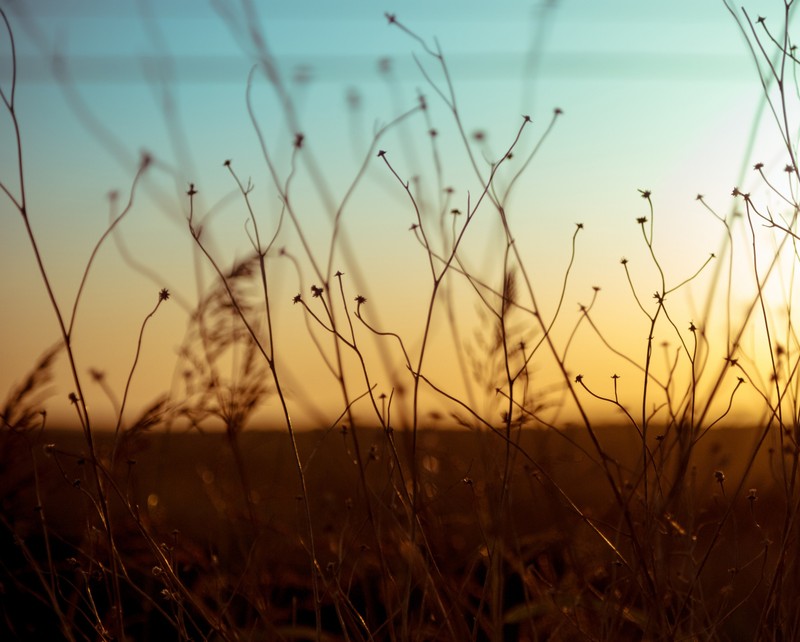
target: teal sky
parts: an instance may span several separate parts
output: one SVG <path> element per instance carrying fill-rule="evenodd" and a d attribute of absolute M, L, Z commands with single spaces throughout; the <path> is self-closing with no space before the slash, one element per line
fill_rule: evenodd
<path fill-rule="evenodd" d="M 680 269 L 701 263 L 719 244 L 719 227 L 693 200 L 701 192 L 724 213 L 730 208 L 730 191 L 743 169 L 758 160 L 780 168 L 785 162 L 768 121 L 749 158 L 744 155 L 760 95 L 758 76 L 746 43 L 722 0 L 626 1 L 472 2 L 353 2 L 113 1 L 1 1 L 15 33 L 18 61 L 17 97 L 32 220 L 63 306 L 69 307 L 91 249 L 108 222 L 108 192 L 128 194 L 140 151 L 147 150 L 174 173 L 158 170 L 141 194 L 123 232 L 130 251 L 190 306 L 197 298 L 192 246 L 185 225 L 187 183 L 198 184 L 201 208 L 215 210 L 210 225 L 221 260 L 230 262 L 248 250 L 245 214 L 222 163 L 230 158 L 243 179 L 253 177 L 255 201 L 269 226 L 277 222 L 276 198 L 245 103 L 247 79 L 255 58 L 249 29 L 256 20 L 295 104 L 299 126 L 334 200 L 341 200 L 364 158 L 370 158 L 363 184 L 348 204 L 346 229 L 359 253 L 361 279 L 386 319 L 403 319 L 416 309 L 416 278 L 424 279 L 425 263 L 407 230 L 415 218 L 397 183 L 368 152 L 373 130 L 416 104 L 418 91 L 426 95 L 443 156 L 443 184 L 455 188 L 453 205 L 465 209 L 468 196 L 479 190 L 450 115 L 415 63 L 414 54 L 440 88 L 442 73 L 414 39 L 386 22 L 386 11 L 432 46 L 437 41 L 447 61 L 465 131 L 486 137 L 475 149 L 494 159 L 511 143 L 526 113 L 534 120 L 519 148 L 529 151 L 544 131 L 556 106 L 565 111 L 511 200 L 508 213 L 534 273 L 564 272 L 575 222 L 587 227 L 568 301 L 571 310 L 598 285 L 614 301 L 626 291 L 619 270 L 619 257 L 643 255 L 635 218 L 647 213 L 636 189 L 653 189 L 665 266 Z M 103 248 L 80 309 L 82 366 L 106 368 L 116 384 L 124 382 L 138 329 L 159 289 L 144 276 L 132 271 L 111 243 Z M 0 373 L 2 394 L 58 335 L 18 216 L 5 198 L 1 203 L 0 301 L 13 311 L 0 322 L 0 360 L 11 365 Z M 187 313 L 174 305 L 153 321 L 133 398 L 142 403 L 173 380 L 163 358 L 174 354 Z M 424 118 L 416 114 L 379 141 L 403 176 L 419 175 L 432 203 L 438 199 Z M 287 178 L 293 134 L 268 83 L 256 76 L 252 101 L 282 177 Z M 312 246 L 325 255 L 330 227 L 324 200 L 306 173 L 297 177 L 297 197 Z M 16 186 L 12 132 L 5 113 L 0 125 L 0 177 Z M 747 2 L 748 13 L 780 26 L 782 2 Z M 492 250 L 483 241 L 497 232 L 488 224 L 473 241 L 476 267 L 492 259 Z M 0 37 L 0 82 L 9 87 L 9 43 Z M 554 308 L 560 279 L 543 279 L 544 308 Z M 287 301 L 299 286 L 289 271 L 275 286 Z M 53 58 L 62 59 L 69 81 L 56 82 Z M 67 382 L 60 384 L 58 406 L 65 414 Z M 289 234 L 283 245 L 297 252 L 297 240 Z"/>

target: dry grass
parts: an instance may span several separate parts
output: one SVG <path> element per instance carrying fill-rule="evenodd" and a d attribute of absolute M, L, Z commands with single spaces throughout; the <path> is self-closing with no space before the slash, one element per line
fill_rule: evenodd
<path fill-rule="evenodd" d="M 164 170 L 157 158 L 143 156 L 125 207 L 95 244 L 71 307 L 59 305 L 30 221 L 26 191 L 38 187 L 23 165 L 15 76 L 2 90 L 5 113 L 16 135 L 17 173 L 0 184 L 24 226 L 63 339 L 9 395 L 2 412 L 2 630 L 11 639 L 350 640 L 791 640 L 800 637 L 800 576 L 798 572 L 798 372 L 800 349 L 791 317 L 799 179 L 792 122 L 794 51 L 787 32 L 774 34 L 763 21 L 732 12 L 762 66 L 764 94 L 786 146 L 785 184 L 776 187 L 760 163 L 755 169 L 767 194 L 781 199 L 781 210 L 769 209 L 755 196 L 734 188 L 739 217 L 722 215 L 697 198 L 723 228 L 720 257 L 694 259 L 683 274 L 668 273 L 657 240 L 661 222 L 656 196 L 643 189 L 639 225 L 647 266 L 621 265 L 637 315 L 629 321 L 644 336 L 640 359 L 628 356 L 594 320 L 597 288 L 577 316 L 565 313 L 565 299 L 584 229 L 579 223 L 564 242 L 568 260 L 555 301 L 546 301 L 516 242 L 508 212 L 511 195 L 563 115 L 557 108 L 540 128 L 527 114 L 499 156 L 482 158 L 464 128 L 445 54 L 390 13 L 386 23 L 410 38 L 430 93 L 376 133 L 368 152 L 339 203 L 329 203 L 332 231 L 325 251 L 315 250 L 293 196 L 295 175 L 304 167 L 325 202 L 317 161 L 306 147 L 293 103 L 257 28 L 244 35 L 258 59 L 246 94 L 252 123 L 280 203 L 275 229 L 266 230 L 252 198 L 253 187 L 230 161 L 223 162 L 247 218 L 251 255 L 229 267 L 210 237 L 195 183 L 175 207 L 186 212 L 186 231 L 213 280 L 192 310 L 179 360 L 180 382 L 131 419 L 125 408 L 150 321 L 171 295 L 162 288 L 143 317 L 125 388 L 117 394 L 98 371 L 89 373 L 116 408 L 116 428 L 106 434 L 95 426 L 72 341 L 81 296 L 99 250 L 133 206 L 144 174 Z M 370 275 L 346 241 L 345 213 L 370 164 L 378 165 L 413 217 L 412 233 L 425 273 L 418 338 L 410 339 L 385 320 L 378 322 L 365 296 L 352 288 Z M 302 289 L 292 300 L 341 403 L 319 431 L 299 432 L 291 419 L 300 399 L 289 393 L 275 311 L 293 304 L 275 297 L 273 265 L 290 262 Z M 466 190 L 460 207 L 437 173 L 435 198 L 428 198 L 393 153 L 381 148 L 385 133 L 414 118 L 426 125 L 434 167 L 443 166 L 429 101 L 443 105 L 480 189 Z M 436 350 L 433 318 L 443 315 L 454 338 L 465 332 L 453 301 L 455 283 L 471 291 L 482 324 L 476 337 L 457 342 L 458 369 L 472 376 L 466 392 L 429 374 Z M 263 138 L 249 92 L 257 70 L 266 71 L 283 110 L 291 141 L 286 168 Z M 617 375 L 602 389 L 582 373 L 572 342 L 585 331 L 612 360 L 634 372 L 642 392 L 633 404 L 619 394 Z M 44 401 L 57 353 L 69 363 L 78 434 L 47 428 Z M 491 217 L 497 224 L 496 264 L 483 272 L 470 267 L 467 239 L 479 220 Z M 705 278 L 709 305 L 701 319 L 675 319 L 673 299 Z M 749 306 L 738 316 L 731 305 L 734 264 L 753 266 Z M 760 407 L 751 426 L 730 428 L 733 407 L 744 386 L 754 391 Z M 245 430 L 266 400 L 281 408 L 280 432 Z M 780 321 L 763 292 L 779 278 L 789 283 Z M 760 256 L 757 224 L 777 233 L 771 256 Z M 537 373 L 545 362 L 557 376 L 556 389 L 541 389 Z M 621 419 L 612 426 L 595 416 L 596 407 L 614 410 Z M 384 392 L 381 377 L 387 362 L 398 375 Z M 756 351 L 771 356 L 766 377 L 755 364 Z M 448 410 L 446 416 L 427 413 L 431 397 Z M 292 229 L 295 247 L 281 247 L 285 228 Z M 1 8 L 7 34 L 14 54 L 12 25 Z M 760 342 L 751 353 L 742 346 L 750 334 Z M 580 421 L 572 425 L 560 418 L 566 408 Z M 659 338 L 667 336 L 673 347 L 662 352 Z"/>

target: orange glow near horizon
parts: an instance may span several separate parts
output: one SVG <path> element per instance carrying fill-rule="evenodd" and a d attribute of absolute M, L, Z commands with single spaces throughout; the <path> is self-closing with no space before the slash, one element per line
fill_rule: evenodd
<path fill-rule="evenodd" d="M 266 253 L 269 319 L 257 261 L 249 261 L 232 282 L 251 328 L 275 365 L 290 414 L 298 426 L 327 428 L 349 423 L 412 425 L 415 369 L 422 363 L 417 420 L 420 426 L 502 425 L 505 412 L 533 427 L 582 422 L 668 423 L 671 407 L 707 428 L 720 416 L 728 426 L 764 417 L 775 397 L 770 350 L 777 359 L 778 383 L 790 377 L 800 349 L 793 326 L 797 253 L 790 235 L 765 225 L 768 215 L 792 231 L 797 182 L 769 114 L 753 121 L 762 91 L 740 34 L 723 6 L 699 9 L 686 0 L 654 16 L 621 0 L 605 8 L 603 28 L 575 6 L 548 15 L 517 1 L 486 22 L 483 8 L 466 2 L 454 27 L 445 11 L 413 2 L 399 19 L 428 43 L 439 36 L 455 92 L 459 122 L 448 107 L 448 85 L 437 60 L 367 4 L 312 21 L 287 5 L 260 25 L 283 82 L 279 91 L 255 72 L 250 95 L 255 125 L 247 110 L 248 73 L 257 60 L 243 22 L 229 24 L 209 9 L 187 20 L 174 8 L 155 18 L 117 15 L 97 4 L 72 16 L 45 2 L 38 12 L 9 13 L 18 53 L 16 96 L 28 214 L 66 326 L 90 256 L 114 216 L 126 215 L 99 248 L 76 309 L 71 345 L 94 426 L 114 428 L 130 377 L 122 425 L 128 427 L 151 408 L 178 410 L 180 426 L 230 410 L 231 398 L 256 407 L 246 425 L 281 426 L 283 411 L 268 364 L 251 340 L 208 258 L 191 237 L 188 218 L 218 268 L 227 274 L 252 256 L 257 233 Z M 61 335 L 19 213 L 5 193 L 0 211 L 3 244 L 1 392 L 12 391 Z M 50 399 L 35 398 L 54 424 L 79 424 L 68 397 L 76 389 L 63 350 L 56 361 Z M 6 109 L 0 122 L 3 185 L 15 199 L 21 198 L 12 122 Z M 61 53 L 74 75 L 57 80 L 45 69 L 52 54 Z M 3 32 L 1 83 L 7 97 L 11 86 L 10 43 Z M 751 195 L 755 253 L 744 198 L 730 196 L 734 186 Z M 134 180 L 142 149 L 153 158 L 140 180 Z M 531 36 L 535 20 L 547 21 L 540 41 Z M 73 48 L 65 52 L 57 34 L 69 32 Z M 172 292 L 150 318 L 162 287 Z M 763 173 L 738 173 L 764 161 Z M 762 312 L 755 272 L 764 283 Z"/>

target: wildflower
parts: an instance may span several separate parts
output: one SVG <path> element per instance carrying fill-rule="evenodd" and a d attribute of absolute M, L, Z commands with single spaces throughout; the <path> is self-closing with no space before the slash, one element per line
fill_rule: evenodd
<path fill-rule="evenodd" d="M 720 470 L 716 470 L 714 473 L 715 480 L 720 484 L 724 483 L 725 477 L 725 476 L 724 472 Z"/>
<path fill-rule="evenodd" d="M 296 304 L 302 301 L 301 293 L 300 295 L 299 293 L 295 295 L 292 300 L 294 304 Z"/>
<path fill-rule="evenodd" d="M 477 130 L 473 132 L 472 137 L 476 142 L 480 142 L 484 141 L 486 137 L 486 133 L 482 130 Z"/>
<path fill-rule="evenodd" d="M 695 198 L 695 200 L 702 201 L 704 197 L 703 194 L 698 193 Z"/>
<path fill-rule="evenodd" d="M 320 287 L 315 285 L 311 285 L 312 297 L 317 298 L 321 297 L 321 296 L 323 292 L 323 288 Z"/>
<path fill-rule="evenodd" d="M 170 297 L 170 293 L 168 289 L 166 288 L 162 288 L 159 292 L 159 301 L 167 301 Z"/>
<path fill-rule="evenodd" d="M 228 169 L 231 165 L 231 159 L 226 159 L 223 164 L 224 167 L 228 167 Z"/>
<path fill-rule="evenodd" d="M 764 24 L 766 19 L 765 17 L 761 16 L 759 16 L 756 21 L 757 24 Z"/>
<path fill-rule="evenodd" d="M 437 130 L 435 128 L 431 128 L 428 133 L 433 138 L 435 138 L 438 134 Z"/>
<path fill-rule="evenodd" d="M 738 187 L 734 187 L 731 193 L 732 196 L 739 196 L 740 194 Z"/>
<path fill-rule="evenodd" d="M 294 143 L 294 147 L 299 150 L 302 146 L 305 138 L 303 134 L 301 133 L 296 133 L 295 136 Z"/>
<path fill-rule="evenodd" d="M 693 322 L 690 322 L 689 330 L 694 333 L 696 330 L 697 329 Z"/>
<path fill-rule="evenodd" d="M 525 123 L 529 123 L 532 122 L 531 119 L 532 118 L 528 115 L 523 115 L 523 118 Z"/>
<path fill-rule="evenodd" d="M 73 404 L 77 404 L 78 400 L 78 398 L 75 392 L 70 392 L 68 396 L 69 401 Z"/>
<path fill-rule="evenodd" d="M 641 190 L 641 189 L 637 191 L 639 191 L 641 195 L 641 197 L 645 199 L 649 199 L 651 196 L 651 190 Z"/>
<path fill-rule="evenodd" d="M 461 214 L 461 211 L 457 208 L 453 208 L 450 212 L 451 214 L 456 216 Z"/>
<path fill-rule="evenodd" d="M 578 229 L 582 229 L 584 228 L 584 224 L 582 223 L 576 223 L 577 230 Z"/>
<path fill-rule="evenodd" d="M 623 265 L 627 265 L 628 261 L 628 259 L 624 257 L 622 259 L 621 257 L 620 263 Z"/>
<path fill-rule="evenodd" d="M 386 12 L 385 15 L 389 24 L 397 23 L 396 22 L 396 14 Z"/>
<path fill-rule="evenodd" d="M 386 151 L 384 150 L 379 150 L 379 151 L 377 154 L 378 157 L 383 157 L 386 155 Z"/>
<path fill-rule="evenodd" d="M 561 115 L 564 113 L 562 109 L 558 107 L 557 106 L 554 110 L 554 115 L 559 116 L 557 115 Z"/>
<path fill-rule="evenodd" d="M 638 224 L 643 224 L 647 223 L 647 217 L 639 217 L 636 219 Z"/>
<path fill-rule="evenodd" d="M 198 193 L 198 192 L 195 187 L 195 183 L 190 183 L 189 185 L 189 189 L 186 194 L 192 197 Z"/>
<path fill-rule="evenodd" d="M 575 382 L 578 383 L 582 383 L 583 375 L 580 374 L 575 377 Z"/>
<path fill-rule="evenodd" d="M 354 300 L 356 301 L 359 306 L 367 302 L 367 299 L 362 295 L 357 295 Z"/>
<path fill-rule="evenodd" d="M 764 163 L 760 162 L 759 162 L 754 165 L 753 169 L 757 171 L 761 170 L 764 166 Z"/>
<path fill-rule="evenodd" d="M 786 166 L 785 164 L 784 171 L 787 173 L 791 173 L 795 172 L 796 168 L 792 165 L 791 164 L 787 164 Z"/>
<path fill-rule="evenodd" d="M 757 500 L 757 489 L 755 488 L 750 488 L 747 495 L 747 498 L 751 503 Z"/>

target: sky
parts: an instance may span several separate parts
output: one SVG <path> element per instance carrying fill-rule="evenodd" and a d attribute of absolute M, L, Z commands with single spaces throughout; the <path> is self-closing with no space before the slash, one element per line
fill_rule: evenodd
<path fill-rule="evenodd" d="M 624 406 L 646 415 L 661 402 L 653 392 L 641 409 L 653 292 L 661 288 L 655 254 L 670 289 L 692 276 L 725 246 L 725 225 L 695 198 L 700 193 L 721 219 L 737 210 L 732 187 L 761 194 L 776 213 L 787 206 L 750 169 L 758 161 L 787 194 L 787 152 L 763 102 L 758 70 L 746 39 L 723 0 L 647 3 L 619 0 L 507 1 L 492 7 L 476 2 L 366 2 L 110 1 L 0 0 L 13 30 L 17 61 L 15 94 L 29 219 L 61 313 L 72 325 L 71 342 L 88 407 L 102 427 L 120 422 L 125 427 L 168 390 L 174 407 L 200 412 L 199 374 L 209 363 L 191 321 L 199 303 L 221 285 L 213 265 L 226 272 L 251 254 L 256 231 L 272 247 L 266 255 L 270 329 L 257 277 L 247 285 L 248 320 L 275 363 L 297 426 L 336 426 L 349 401 L 361 421 L 376 422 L 365 396 L 371 385 L 399 422 L 410 422 L 412 380 L 396 336 L 375 336 L 355 316 L 355 296 L 367 298 L 360 311 L 373 328 L 399 336 L 415 368 L 424 346 L 422 372 L 435 386 L 496 423 L 502 411 L 503 362 L 493 348 L 498 300 L 478 283 L 500 290 L 507 247 L 497 209 L 485 196 L 460 241 L 457 267 L 473 276 L 472 282 L 453 269 L 435 292 L 427 341 L 428 309 L 441 261 L 426 252 L 418 223 L 436 254 L 443 257 L 486 186 L 492 165 L 513 151 L 497 170 L 491 193 L 503 207 L 524 270 L 514 269 L 518 307 L 509 312 L 507 342 L 532 348 L 543 336 L 531 309 L 552 323 L 553 353 L 544 343 L 530 359 L 527 389 L 518 379 L 514 394 L 549 422 L 577 420 L 558 361 L 599 396 L 611 397 L 616 382 Z M 692 323 L 705 331 L 704 384 L 712 389 L 754 293 L 752 247 L 762 271 L 782 237 L 760 225 L 752 246 L 741 217 L 732 227 L 737 240 L 731 264 L 723 251 L 688 285 L 668 294 L 669 321 L 662 314 L 653 335 L 652 373 L 678 390 L 685 384 Z M 0 200 L 0 302 L 0 394 L 12 393 L 42 353 L 59 340 L 59 327 L 19 212 L 5 194 Z M 758 390 L 769 390 L 769 349 L 756 321 L 742 334 L 742 371 L 723 374 L 709 418 L 722 414 L 741 374 L 752 391 L 737 395 L 730 419 L 762 414 Z M 263 405 L 250 424 L 280 424 L 280 405 L 262 356 L 246 377 L 248 340 L 241 337 L 214 362 L 221 389 L 266 381 Z M 770 327 L 794 356 L 790 308 L 794 294 L 791 256 L 769 283 Z M 369 379 L 354 351 L 340 341 L 347 394 L 335 374 L 337 354 L 321 300 L 311 295 L 321 276 L 341 271 L 344 297 L 334 276 L 327 285 L 344 340 L 355 336 Z M 63 353 L 43 404 L 52 422 L 77 424 L 68 395 L 76 389 Z M 5 109 L 0 120 L 0 179 L 12 195 L 20 195 L 13 122 Z M 470 414 L 425 383 L 420 405 L 429 423 Z M 745 5 L 751 19 L 762 16 L 780 33 L 784 3 L 765 0 Z M 621 409 L 575 386 L 595 417 L 620 420 Z M 0 36 L 0 83 L 8 97 L 12 75 L 10 40 Z M 229 306 L 215 311 L 220 342 L 240 329 Z M 96 245 L 131 198 L 131 206 L 85 270 Z M 244 186 L 258 226 L 248 223 L 247 203 L 230 169 Z M 203 253 L 190 232 L 189 214 L 202 231 Z M 710 289 L 717 264 L 730 285 Z M 280 80 L 278 89 L 263 72 L 266 57 Z M 593 298 L 591 317 L 599 333 L 580 314 Z M 172 293 L 150 318 L 163 287 Z M 153 161 L 137 180 L 142 153 Z M 282 207 L 281 192 L 288 183 L 291 208 Z M 524 287 L 525 274 L 535 294 L 535 305 Z"/>

